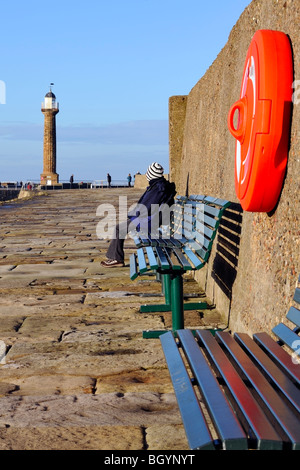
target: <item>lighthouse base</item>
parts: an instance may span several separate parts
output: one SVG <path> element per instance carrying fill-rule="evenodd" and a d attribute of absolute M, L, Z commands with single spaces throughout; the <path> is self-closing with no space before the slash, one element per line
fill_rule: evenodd
<path fill-rule="evenodd" d="M 58 183 L 59 181 L 59 175 L 56 173 L 43 173 L 40 175 L 41 179 L 41 184 L 44 185 L 53 185 Z"/>

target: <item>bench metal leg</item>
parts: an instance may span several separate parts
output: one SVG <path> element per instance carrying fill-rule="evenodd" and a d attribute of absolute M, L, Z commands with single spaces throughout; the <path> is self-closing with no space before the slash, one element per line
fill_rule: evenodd
<path fill-rule="evenodd" d="M 172 316 L 172 330 L 175 331 L 179 329 L 184 329 L 183 300 L 183 281 L 181 273 L 180 275 L 171 275 L 171 294 Z"/>
<path fill-rule="evenodd" d="M 140 312 L 143 313 L 147 313 L 166 312 L 171 311 L 171 287 L 170 274 L 160 274 L 160 278 L 162 286 L 162 293 L 164 294 L 165 298 L 165 304 L 153 304 L 141 305 L 140 308 Z"/>
<path fill-rule="evenodd" d="M 172 312 L 171 301 L 172 303 L 171 294 L 171 274 L 161 274 L 162 291 L 165 297 L 165 304 L 145 304 L 140 306 L 140 313 L 151 313 L 168 312 Z M 183 310 L 203 310 L 211 308 L 206 302 L 189 302 L 184 303 Z"/>
<path fill-rule="evenodd" d="M 171 305 L 171 279 L 170 274 L 165 274 L 167 275 L 162 275 L 162 284 L 163 292 L 165 296 L 165 304 L 167 305 Z"/>
<path fill-rule="evenodd" d="M 183 289 L 183 285 L 182 272 L 172 274 L 168 275 L 168 279 L 165 283 L 165 288 L 167 285 L 168 292 L 167 296 L 170 296 L 171 309 L 172 313 L 172 331 L 175 332 L 179 329 L 184 329 L 184 316 Z M 143 331 L 143 338 L 157 338 L 168 330 L 158 330 L 156 331 Z"/>
<path fill-rule="evenodd" d="M 184 310 L 204 310 L 214 307 L 204 302 L 198 302 L 184 303 L 183 284 L 183 272 L 178 270 L 170 274 L 162 274 L 161 277 L 166 304 L 144 305 L 140 306 L 140 312 L 147 313 L 168 312 L 172 312 L 172 331 L 176 337 L 176 331 L 180 329 L 184 329 Z M 143 332 L 143 338 L 157 338 L 168 330 L 147 330 Z M 214 331 L 212 331 L 213 335 Z"/>

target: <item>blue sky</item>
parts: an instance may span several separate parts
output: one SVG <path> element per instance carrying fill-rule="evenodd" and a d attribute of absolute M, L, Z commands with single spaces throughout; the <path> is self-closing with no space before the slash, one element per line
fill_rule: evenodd
<path fill-rule="evenodd" d="M 41 105 L 50 83 L 54 83 L 53 90 L 59 103 L 60 111 L 56 118 L 57 130 L 57 170 L 61 181 L 68 180 L 72 172 L 76 181 L 103 179 L 108 171 L 114 179 L 125 179 L 128 173 L 144 172 L 151 161 L 159 161 L 168 171 L 168 101 L 170 96 L 188 94 L 212 63 L 226 43 L 231 30 L 250 0 L 87 0 L 54 0 L 50 2 L 12 0 L 1 4 L 0 131 L 0 181 L 17 180 L 39 180 L 43 167 L 43 117 Z"/>

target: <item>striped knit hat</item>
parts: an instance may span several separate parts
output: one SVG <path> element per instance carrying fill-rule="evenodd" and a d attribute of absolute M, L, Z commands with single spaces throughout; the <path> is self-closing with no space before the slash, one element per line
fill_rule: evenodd
<path fill-rule="evenodd" d="M 148 168 L 146 174 L 146 176 L 148 180 L 149 181 L 153 179 L 162 177 L 164 172 L 164 170 L 162 166 L 158 163 L 157 162 L 153 162 Z"/>

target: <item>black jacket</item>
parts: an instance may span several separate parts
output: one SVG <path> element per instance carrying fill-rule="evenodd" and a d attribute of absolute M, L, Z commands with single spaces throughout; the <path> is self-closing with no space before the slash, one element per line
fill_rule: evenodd
<path fill-rule="evenodd" d="M 161 206 L 162 204 L 166 204 L 171 207 L 174 203 L 174 198 L 176 194 L 176 190 L 175 183 L 167 181 L 164 177 L 161 177 L 150 180 L 149 185 L 144 193 L 139 200 L 138 203 L 143 205 L 147 208 L 148 224 L 148 229 L 150 229 L 151 224 L 151 220 L 157 213 L 157 211 L 151 211 L 151 205 L 155 204 Z M 133 211 L 127 214 L 132 221 L 139 217 L 140 215 L 138 211 Z M 162 216 L 160 212 L 160 224 Z"/>

